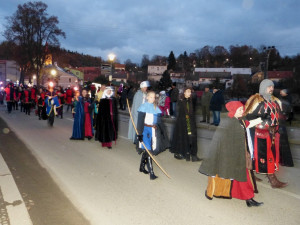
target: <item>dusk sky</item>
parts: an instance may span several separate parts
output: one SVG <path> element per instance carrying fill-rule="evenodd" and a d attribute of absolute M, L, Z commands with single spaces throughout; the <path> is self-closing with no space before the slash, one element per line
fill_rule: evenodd
<path fill-rule="evenodd" d="M 168 56 L 172 49 L 176 57 L 186 50 L 188 54 L 207 45 L 214 46 L 221 45 L 227 48 L 231 45 L 241 45 L 246 44 L 258 48 L 262 45 L 276 46 L 282 56 L 288 55 L 292 56 L 300 53 L 300 0 L 191 0 L 187 1 L 177 0 L 153 0 L 149 1 L 137 0 L 43 0 L 48 6 L 47 14 L 57 16 L 60 22 L 58 26 L 66 33 L 66 39 L 60 39 L 61 47 L 70 50 L 101 57 L 106 60 L 108 54 L 112 52 L 117 55 L 118 60 L 122 63 L 128 58 L 137 63 L 141 62 L 142 55 L 148 54 L 150 58 L 154 55 Z M 18 5 L 29 1 L 21 0 L 0 0 L 0 32 L 3 33 L 6 16 L 11 16 L 16 10 Z M 5 39 L 1 34 L 0 41 Z"/>

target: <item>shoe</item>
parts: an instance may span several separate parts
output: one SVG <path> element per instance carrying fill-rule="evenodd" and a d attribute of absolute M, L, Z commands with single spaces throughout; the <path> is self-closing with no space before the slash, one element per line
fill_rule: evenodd
<path fill-rule="evenodd" d="M 214 123 L 210 123 L 210 125 L 216 125 Z"/>
<path fill-rule="evenodd" d="M 272 188 L 283 188 L 289 185 L 288 184 L 288 183 L 283 182 L 279 181 L 275 175 L 276 174 L 268 174 L 267 176 L 268 178 Z"/>
<path fill-rule="evenodd" d="M 191 156 L 188 152 L 188 155 L 187 153 L 185 157 L 186 161 L 190 161 L 191 160 Z"/>
<path fill-rule="evenodd" d="M 108 149 L 112 149 L 112 147 L 107 147 Z"/>
<path fill-rule="evenodd" d="M 150 180 L 154 180 L 158 178 L 154 173 L 151 173 L 150 176 Z"/>
<path fill-rule="evenodd" d="M 203 160 L 199 158 L 198 157 L 198 156 L 192 156 L 192 162 L 197 162 Z"/>
<path fill-rule="evenodd" d="M 149 174 L 149 172 L 144 168 L 142 168 L 140 167 L 139 171 L 145 174 Z"/>
<path fill-rule="evenodd" d="M 201 120 L 200 123 L 205 123 L 207 121 L 205 120 Z"/>
<path fill-rule="evenodd" d="M 181 160 L 184 159 L 184 156 L 180 154 L 174 154 L 174 158 Z"/>
<path fill-rule="evenodd" d="M 263 202 L 258 202 L 256 201 L 252 198 L 248 200 L 246 200 L 246 205 L 249 207 L 255 206 L 256 207 L 260 206 L 264 204 Z"/>

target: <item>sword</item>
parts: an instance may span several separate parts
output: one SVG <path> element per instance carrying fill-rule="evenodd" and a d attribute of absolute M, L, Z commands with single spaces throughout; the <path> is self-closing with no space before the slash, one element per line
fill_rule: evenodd
<path fill-rule="evenodd" d="M 171 179 L 171 178 L 168 173 L 164 170 L 156 160 L 154 157 L 147 148 L 144 143 L 145 142 L 141 142 L 141 143 L 144 147 L 149 156 L 150 156 L 155 163 L 167 177 Z M 131 121 L 133 125 L 135 131 L 138 136 L 139 134 L 136 127 L 134 122 L 133 119 L 131 112 L 131 109 L 130 108 L 128 99 L 126 99 L 127 103 L 127 105 Z"/>

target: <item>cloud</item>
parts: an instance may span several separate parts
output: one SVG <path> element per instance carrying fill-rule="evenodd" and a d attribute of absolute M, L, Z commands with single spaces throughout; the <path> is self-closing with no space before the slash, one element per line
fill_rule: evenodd
<path fill-rule="evenodd" d="M 172 49 L 176 56 L 185 51 L 189 53 L 206 45 L 222 45 L 227 48 L 231 45 L 240 44 L 248 44 L 258 48 L 261 44 L 279 46 L 280 55 L 300 53 L 300 36 L 299 25 L 300 17 L 298 11 L 300 7 L 300 2 L 296 0 L 283 1 L 279 0 L 228 0 L 224 1 L 216 0 L 192 0 L 188 1 L 176 0 L 154 0 L 150 1 L 130 0 L 125 1 L 117 0 L 91 0 L 87 1 L 77 0 L 45 0 L 49 14 L 58 16 L 60 22 L 59 26 L 66 32 L 67 38 L 61 40 L 62 47 L 73 50 L 106 58 L 109 52 L 115 52 L 121 62 L 129 58 L 134 62 L 140 62 L 142 55 L 147 54 L 151 56 L 157 54 L 167 56 Z M 13 0 L 0 7 L 0 23 L 4 15 L 9 15 L 16 10 L 17 4 L 25 2 Z"/>

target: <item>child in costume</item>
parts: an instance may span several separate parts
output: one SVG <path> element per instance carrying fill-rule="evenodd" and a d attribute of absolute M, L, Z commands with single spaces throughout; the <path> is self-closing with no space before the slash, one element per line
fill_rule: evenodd
<path fill-rule="evenodd" d="M 153 169 L 152 160 L 146 151 L 142 143 L 143 142 L 146 147 L 152 155 L 156 155 L 168 148 L 170 144 L 163 125 L 161 121 L 161 110 L 156 106 L 155 101 L 155 92 L 151 91 L 147 93 L 147 102 L 141 105 L 138 109 L 138 116 L 137 129 L 139 134 L 137 137 L 139 142 L 137 144 L 137 149 L 140 155 L 142 153 L 141 161 L 140 166 L 140 171 L 146 174 L 150 174 L 150 179 L 153 180 L 157 178 L 157 177 L 154 173 Z M 147 163 L 148 171 L 144 168 Z"/>

